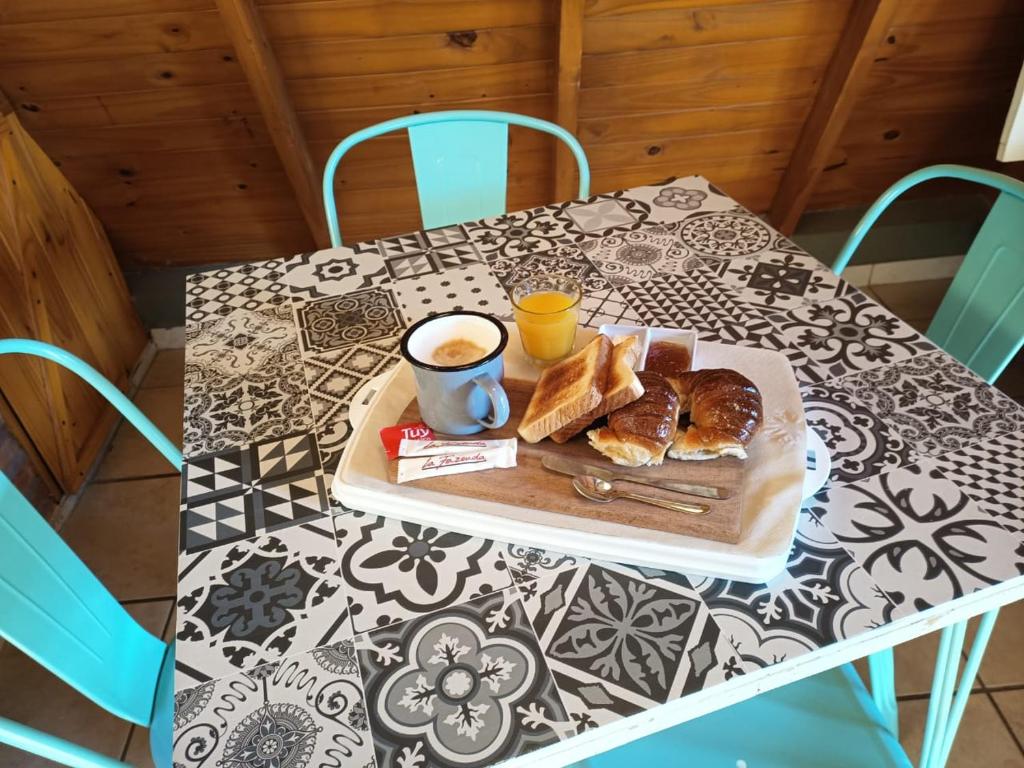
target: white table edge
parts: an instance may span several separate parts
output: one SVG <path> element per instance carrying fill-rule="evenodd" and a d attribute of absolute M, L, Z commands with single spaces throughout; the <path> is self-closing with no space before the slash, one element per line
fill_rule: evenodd
<path fill-rule="evenodd" d="M 885 625 L 718 684 L 622 719 L 587 731 L 500 764 L 504 768 L 516 768 L 527 765 L 531 768 L 561 768 L 695 718 L 717 711 L 755 696 L 916 638 L 1024 598 L 1024 575 L 918 613 L 896 619 Z"/>

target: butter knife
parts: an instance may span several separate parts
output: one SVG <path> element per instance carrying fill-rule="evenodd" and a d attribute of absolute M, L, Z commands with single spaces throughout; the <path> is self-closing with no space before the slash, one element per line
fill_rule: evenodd
<path fill-rule="evenodd" d="M 654 477 L 647 477 L 642 475 L 615 471 L 607 468 L 548 454 L 542 457 L 542 465 L 549 470 L 573 476 L 582 475 L 591 475 L 607 481 L 617 480 L 636 483 L 695 496 L 720 500 L 729 498 L 732 494 L 727 489 L 711 486 L 705 486 Z"/>

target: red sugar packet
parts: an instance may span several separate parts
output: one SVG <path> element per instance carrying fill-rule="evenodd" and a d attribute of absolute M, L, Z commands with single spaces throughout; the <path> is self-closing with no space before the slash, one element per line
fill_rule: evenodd
<path fill-rule="evenodd" d="M 379 433 L 388 461 L 398 458 L 401 439 L 430 440 L 434 439 L 434 432 L 423 422 L 415 422 L 381 428 Z"/>

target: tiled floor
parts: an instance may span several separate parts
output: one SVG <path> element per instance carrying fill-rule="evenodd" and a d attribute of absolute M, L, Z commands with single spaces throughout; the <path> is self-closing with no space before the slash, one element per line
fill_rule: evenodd
<path fill-rule="evenodd" d="M 147 630 L 170 639 L 173 634 L 179 475 L 133 428 L 124 424 L 118 431 L 95 479 L 83 492 L 80 500 L 61 532 L 73 549 Z M 151 766 L 147 730 L 138 729 L 99 708 L 7 644 L 0 651 L 0 715 L 27 724 L 139 766 Z M 176 444 L 182 440 L 183 349 L 159 352 L 134 400 Z M 6 746 L 0 746 L 0 768 L 31 768 L 56 764 Z"/>
<path fill-rule="evenodd" d="M 178 477 L 152 448 L 128 427 L 119 430 L 93 484 L 88 488 L 62 531 L 70 544 L 146 628 L 169 637 L 173 627 Z M 979 765 L 1008 768 L 1024 766 L 1024 661 L 1019 640 L 1024 629 L 1024 602 L 1003 610 L 949 763 L 955 768 Z M 139 766 L 149 766 L 148 734 L 103 712 L 7 645 L 0 655 L 0 714 L 41 728 Z M 923 734 L 937 635 L 930 635 L 897 648 L 897 681 L 903 742 L 915 760 Z M 159 352 L 135 401 L 174 441 L 181 443 L 183 350 Z M 949 281 L 926 282 L 873 286 L 868 291 L 913 326 L 925 329 Z M 1024 360 L 1017 360 L 998 383 L 1009 395 L 1024 401 Z M 0 768 L 53 765 L 5 747 L 0 747 Z"/>

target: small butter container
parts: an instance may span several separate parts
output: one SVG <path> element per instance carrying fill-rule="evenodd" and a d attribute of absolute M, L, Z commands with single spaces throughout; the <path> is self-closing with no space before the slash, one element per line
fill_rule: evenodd
<path fill-rule="evenodd" d="M 613 340 L 620 337 L 629 336 L 639 336 L 641 341 L 641 354 L 635 367 L 638 372 L 644 370 L 648 349 L 653 341 L 668 341 L 686 347 L 690 353 L 691 359 L 695 359 L 697 340 L 697 334 L 695 330 L 627 325 L 604 324 L 600 326 L 598 331 Z"/>

